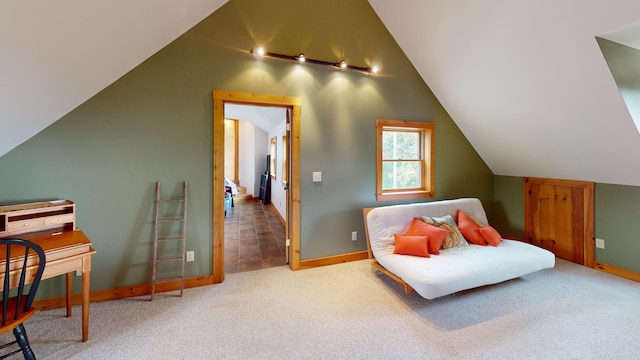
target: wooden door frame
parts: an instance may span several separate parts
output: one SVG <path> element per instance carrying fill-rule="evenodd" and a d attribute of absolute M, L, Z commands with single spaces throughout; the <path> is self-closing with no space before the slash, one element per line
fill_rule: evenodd
<path fill-rule="evenodd" d="M 301 98 L 219 90 L 213 90 L 213 190 L 213 238 L 212 257 L 213 261 L 212 268 L 214 284 L 224 281 L 224 130 L 224 103 L 229 103 L 249 105 L 286 107 L 292 110 L 291 126 L 289 139 L 291 155 L 289 164 L 291 171 L 289 175 L 289 192 L 287 208 L 289 215 L 287 222 L 289 237 L 289 265 L 292 270 L 298 270 L 300 261 L 300 144 L 300 126 Z"/>
<path fill-rule="evenodd" d="M 524 199 L 525 207 L 524 211 L 525 223 L 524 235 L 526 241 L 534 230 L 530 228 L 531 213 L 528 204 L 528 195 L 531 189 L 531 184 L 558 186 L 576 188 L 581 188 L 583 193 L 583 239 L 584 243 L 583 250 L 583 262 L 586 267 L 594 268 L 595 264 L 595 242 L 594 219 L 594 183 L 582 181 L 553 179 L 528 177 L 524 177 Z"/>

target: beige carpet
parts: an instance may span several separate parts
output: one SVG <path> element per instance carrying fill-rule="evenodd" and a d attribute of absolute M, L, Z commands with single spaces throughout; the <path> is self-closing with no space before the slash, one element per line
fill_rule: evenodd
<path fill-rule="evenodd" d="M 182 298 L 162 294 L 149 303 L 148 297 L 92 304 L 89 343 L 80 342 L 80 307 L 74 307 L 74 318 L 65 318 L 63 309 L 37 313 L 25 326 L 38 359 L 629 359 L 640 358 L 640 284 L 559 260 L 556 267 L 504 283 L 428 301 L 415 294 L 405 295 L 398 285 L 370 269 L 367 260 L 295 272 L 283 267 L 228 275 L 222 284 L 187 290 Z"/>

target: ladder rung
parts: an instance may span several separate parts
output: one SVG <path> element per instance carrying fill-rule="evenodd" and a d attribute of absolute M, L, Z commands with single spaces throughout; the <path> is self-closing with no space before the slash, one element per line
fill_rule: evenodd
<path fill-rule="evenodd" d="M 169 222 L 180 221 L 184 221 L 184 218 L 166 218 L 164 219 L 158 219 L 158 222 Z"/>
<path fill-rule="evenodd" d="M 183 257 L 175 257 L 171 258 L 168 258 L 156 259 L 156 262 L 163 262 L 178 261 L 183 260 Z"/>
<path fill-rule="evenodd" d="M 157 242 L 162 242 L 179 241 L 183 241 L 186 239 L 182 237 L 176 237 L 174 238 L 165 238 L 157 239 Z"/>
<path fill-rule="evenodd" d="M 159 203 L 179 202 L 182 202 L 186 200 L 182 198 L 176 198 L 174 199 L 168 199 L 158 200 Z"/>
<path fill-rule="evenodd" d="M 160 279 L 156 279 L 155 282 L 157 283 L 168 282 L 180 280 L 183 280 L 183 278 L 182 276 L 178 276 L 176 277 L 166 278 Z"/>

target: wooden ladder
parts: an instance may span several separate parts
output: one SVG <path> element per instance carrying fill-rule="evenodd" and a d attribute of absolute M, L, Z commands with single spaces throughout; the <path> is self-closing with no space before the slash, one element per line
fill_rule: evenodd
<path fill-rule="evenodd" d="M 185 266 L 186 244 L 187 212 L 187 200 L 188 184 L 185 180 L 183 183 L 183 198 L 161 199 L 160 182 L 156 182 L 156 191 L 154 231 L 154 251 L 152 280 L 151 301 L 152 301 L 155 293 L 156 283 L 180 281 L 180 296 L 182 296 L 184 288 L 184 272 Z M 181 262 L 180 276 L 157 279 L 157 264 L 166 262 Z M 172 257 L 160 257 L 158 248 L 160 243 L 169 243 L 171 242 L 179 242 L 180 255 Z M 178 236 L 166 237 L 162 237 L 160 233 L 160 223 L 181 223 L 181 234 Z M 168 218 L 163 218 L 161 214 L 162 210 L 162 205 L 167 203 L 181 203 L 182 207 L 181 212 L 179 216 Z"/>

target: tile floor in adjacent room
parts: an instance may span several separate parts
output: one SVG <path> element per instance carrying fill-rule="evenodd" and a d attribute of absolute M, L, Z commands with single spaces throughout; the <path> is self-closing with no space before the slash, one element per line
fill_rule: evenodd
<path fill-rule="evenodd" d="M 236 202 L 233 208 L 228 210 L 225 219 L 225 273 L 233 273 L 256 270 L 277 266 L 285 265 L 285 228 L 272 205 L 264 205 L 259 201 Z"/>

